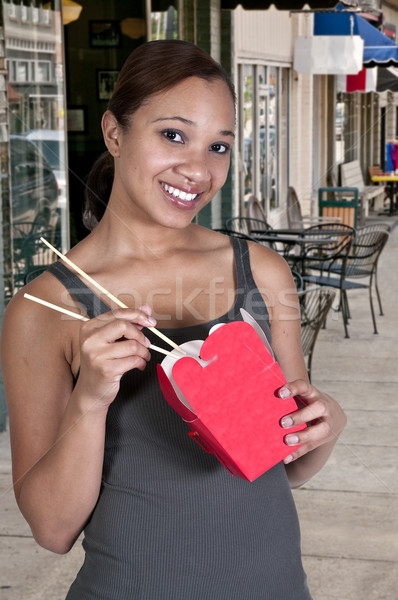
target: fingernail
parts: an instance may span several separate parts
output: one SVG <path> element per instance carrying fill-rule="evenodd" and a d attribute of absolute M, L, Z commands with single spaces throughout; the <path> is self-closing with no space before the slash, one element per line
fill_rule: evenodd
<path fill-rule="evenodd" d="M 299 443 L 299 439 L 297 435 L 292 435 L 294 434 L 286 436 L 285 440 L 288 445 L 295 445 Z"/>
<path fill-rule="evenodd" d="M 291 455 L 289 455 L 283 459 L 284 464 L 288 464 L 289 463 L 293 460 L 293 456 Z"/>
<path fill-rule="evenodd" d="M 153 317 L 149 316 L 148 318 L 147 316 L 147 322 L 152 326 L 156 325 L 156 321 Z"/>
<path fill-rule="evenodd" d="M 152 344 L 151 343 L 149 339 L 145 337 L 145 343 L 146 347 L 148 347 Z"/>
<path fill-rule="evenodd" d="M 279 396 L 283 399 L 285 399 L 291 397 L 291 393 L 289 389 L 286 387 L 281 387 L 279 391 Z"/>
<path fill-rule="evenodd" d="M 282 427 L 287 428 L 291 427 L 293 424 L 293 420 L 290 416 L 286 416 L 282 418 L 281 423 Z"/>

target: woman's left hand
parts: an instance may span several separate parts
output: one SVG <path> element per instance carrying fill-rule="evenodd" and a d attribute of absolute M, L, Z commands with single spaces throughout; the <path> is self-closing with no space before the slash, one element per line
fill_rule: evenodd
<path fill-rule="evenodd" d="M 337 439 L 346 424 L 347 418 L 339 404 L 328 394 L 323 393 L 306 381 L 300 379 L 285 384 L 279 391 L 280 398 L 294 397 L 301 408 L 295 412 L 285 416 L 281 421 L 281 425 L 286 429 L 285 444 L 294 446 L 301 443 L 299 448 L 295 450 L 284 459 L 284 463 L 288 464 L 323 445 L 331 446 L 327 455 L 329 454 Z M 289 428 L 307 423 L 307 428 L 297 432 L 289 433 Z"/>

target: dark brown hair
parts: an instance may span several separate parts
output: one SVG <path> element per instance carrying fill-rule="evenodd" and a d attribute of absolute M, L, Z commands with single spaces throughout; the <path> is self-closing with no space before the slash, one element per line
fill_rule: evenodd
<path fill-rule="evenodd" d="M 122 68 L 115 86 L 108 108 L 113 114 L 122 128 L 127 129 L 130 123 L 131 116 L 142 106 L 149 97 L 171 88 L 175 85 L 192 76 L 198 77 L 208 81 L 220 80 L 225 82 L 230 91 L 234 104 L 236 100 L 234 86 L 221 66 L 203 50 L 191 43 L 180 40 L 164 40 L 144 43 L 137 48 L 128 58 Z M 92 229 L 104 214 L 113 184 L 114 164 L 114 158 L 106 151 L 99 158 L 94 165 L 88 177 L 86 185 L 86 199 L 84 221 L 87 227 Z"/>

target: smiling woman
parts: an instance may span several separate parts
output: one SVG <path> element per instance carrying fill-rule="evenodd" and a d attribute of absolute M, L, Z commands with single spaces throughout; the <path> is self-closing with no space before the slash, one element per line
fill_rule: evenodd
<path fill-rule="evenodd" d="M 130 213 L 135 228 L 139 225 L 144 226 L 147 216 L 151 216 L 150 226 L 156 222 L 173 227 L 187 226 L 193 218 L 212 198 L 225 182 L 230 162 L 230 149 L 233 141 L 234 113 L 233 99 L 226 84 L 222 81 L 207 81 L 193 75 L 170 88 L 151 96 L 132 114 L 128 126 L 122 127 L 110 109 L 105 114 L 102 121 L 105 142 L 110 155 L 115 158 L 113 185 L 108 204 L 112 214 L 118 214 L 122 202 L 126 216 Z"/>
<path fill-rule="evenodd" d="M 67 553 L 83 530 L 86 560 L 69 591 L 67 600 L 244 600 L 311 600 L 301 562 L 299 526 L 290 487 L 301 485 L 324 465 L 346 420 L 338 403 L 309 384 L 300 344 L 299 305 L 295 294 L 283 300 L 294 287 L 291 272 L 281 257 L 268 248 L 239 238 L 230 238 L 191 223 L 196 214 L 211 201 L 226 179 L 234 137 L 235 99 L 233 88 L 221 67 L 201 49 L 182 41 L 162 41 L 140 45 L 123 67 L 101 126 L 107 150 L 94 166 L 87 184 L 86 216 L 92 225 L 91 233 L 45 273 L 35 279 L 11 300 L 2 326 L 2 369 L 9 409 L 16 500 L 38 543 L 56 552 Z M 242 319 L 241 308 L 253 314 L 276 354 L 288 384 L 279 390 L 280 398 L 300 395 L 300 407 L 281 421 L 286 458 L 252 482 L 234 477 L 212 455 L 205 452 L 187 436 L 187 426 L 163 399 L 157 376 L 157 355 L 150 357 L 155 327 L 176 345 L 207 338 L 213 326 Z M 84 311 L 84 321 L 23 299 L 24 292 L 75 314 Z M 225 394 L 234 383 L 232 373 L 225 377 Z"/>
<path fill-rule="evenodd" d="M 202 50 L 191 44 L 181 41 L 170 42 L 151 42 L 138 48 L 127 60 L 120 74 L 108 107 L 110 112 L 114 117 L 119 129 L 125 132 L 129 130 L 133 115 L 146 104 L 149 98 L 158 98 L 185 81 L 189 75 L 209 84 L 213 82 L 224 83 L 224 89 L 221 98 L 229 97 L 229 102 L 233 107 L 233 116 L 235 112 L 235 93 L 233 85 L 222 68 Z M 93 227 L 103 215 L 113 182 L 113 162 L 111 152 L 102 155 L 93 170 L 87 184 L 86 222 Z M 172 126 L 167 130 L 164 123 L 160 132 L 171 141 L 183 142 L 183 136 L 179 126 L 176 130 L 176 122 L 187 127 L 192 127 L 193 123 L 182 115 L 176 115 L 175 107 L 171 105 L 167 119 Z M 227 133 L 229 149 L 233 139 L 234 121 L 230 125 Z M 162 111 L 154 121 L 166 121 L 166 112 Z M 173 96 L 181 98 L 180 93 Z"/>

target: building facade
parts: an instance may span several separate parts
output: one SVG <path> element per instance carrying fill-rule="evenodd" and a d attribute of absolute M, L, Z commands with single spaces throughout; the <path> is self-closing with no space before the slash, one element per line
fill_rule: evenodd
<path fill-rule="evenodd" d="M 314 11 L 301 9 L 300 3 L 280 1 L 284 9 L 278 9 L 266 2 L 242 0 L 244 8 L 226 0 L 147 0 L 139 2 L 116 0 L 85 0 L 84 4 L 70 0 L 53 0 L 44 4 L 38 0 L 2 0 L 1 5 L 0 54 L 0 146 L 1 172 L 0 317 L 8 300 L 25 282 L 27 260 L 31 269 L 53 258 L 41 254 L 30 236 L 27 255 L 26 237 L 34 231 L 32 227 L 47 227 L 47 233 L 64 252 L 88 233 L 82 222 L 85 180 L 93 162 L 104 149 L 100 124 L 121 65 L 134 48 L 148 39 L 179 38 L 196 43 L 221 62 L 235 83 L 237 94 L 237 136 L 228 180 L 223 189 L 199 217 L 198 223 L 220 229 L 228 217 L 245 214 L 249 196 L 256 195 L 271 225 L 279 228 L 287 225 L 286 205 L 288 185 L 296 189 L 304 214 L 317 215 L 317 189 L 339 181 L 339 163 L 359 158 L 365 175 L 368 165 L 382 164 L 386 140 L 397 138 L 397 93 L 393 91 L 347 93 L 334 74 L 301 74 L 294 69 L 295 39 L 313 34 Z M 377 27 L 387 22 L 392 32 L 398 24 L 398 1 L 383 2 L 383 12 L 373 4 L 367 14 L 369 19 L 378 17 Z M 0 430 L 5 424 L 5 400 L 0 388 Z M 324 1 L 322 6 L 332 6 L 333 2 Z"/>

